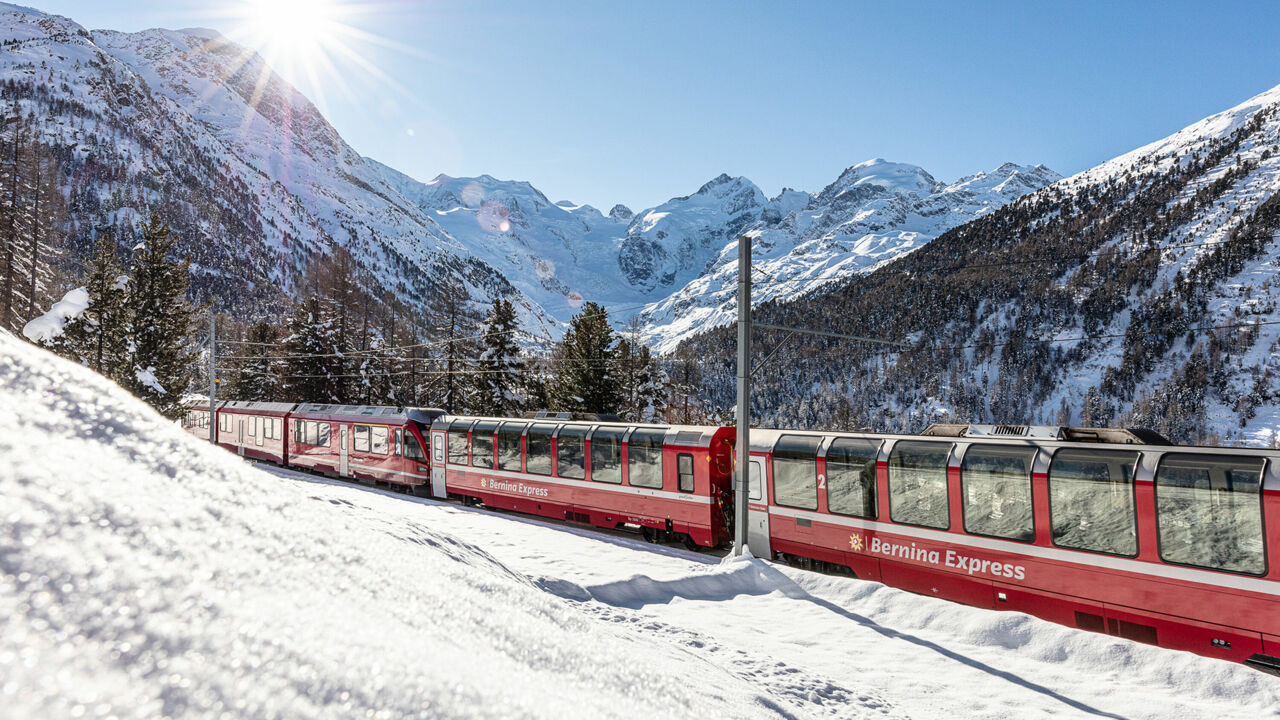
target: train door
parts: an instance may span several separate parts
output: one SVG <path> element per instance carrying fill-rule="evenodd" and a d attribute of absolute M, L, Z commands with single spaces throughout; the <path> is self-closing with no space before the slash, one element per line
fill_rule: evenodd
<path fill-rule="evenodd" d="M 240 417 L 237 421 L 237 438 L 238 454 L 243 457 L 245 448 L 244 447 L 245 423 L 244 418 Z"/>
<path fill-rule="evenodd" d="M 447 498 L 445 460 L 445 436 L 443 432 L 432 432 L 432 493 L 435 498 Z"/>
<path fill-rule="evenodd" d="M 339 474 L 344 477 L 349 475 L 349 447 L 347 438 L 348 426 L 345 424 L 339 424 Z"/>
<path fill-rule="evenodd" d="M 756 558 L 772 559 L 769 531 L 768 502 L 765 490 L 765 475 L 763 459 L 751 458 L 749 463 L 748 484 L 748 520 L 747 537 L 748 547 Z"/>

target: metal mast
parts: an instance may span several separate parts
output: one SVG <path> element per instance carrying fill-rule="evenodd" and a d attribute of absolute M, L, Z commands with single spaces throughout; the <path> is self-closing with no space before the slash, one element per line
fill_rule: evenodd
<path fill-rule="evenodd" d="M 216 349 L 216 311 L 210 306 L 209 347 L 209 380 L 210 384 L 209 401 L 209 439 L 211 443 L 217 444 L 216 430 L 217 431 L 215 411 L 216 389 L 216 365 L 215 361 Z"/>
<path fill-rule="evenodd" d="M 750 415 L 749 406 L 750 390 L 751 308 L 751 248 L 753 237 L 744 234 L 738 238 L 738 322 L 736 444 L 737 459 L 735 473 L 735 530 L 734 555 L 742 555 L 747 541 L 749 460 L 749 437 Z"/>

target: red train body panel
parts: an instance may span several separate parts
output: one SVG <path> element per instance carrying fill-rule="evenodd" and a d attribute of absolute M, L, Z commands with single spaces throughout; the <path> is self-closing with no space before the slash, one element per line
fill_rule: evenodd
<path fill-rule="evenodd" d="M 435 413 L 413 416 L 424 411 L 389 407 L 300 404 L 289 415 L 287 464 L 338 477 L 403 486 L 414 491 L 430 482 L 429 467 L 424 449 L 425 434 Z"/>
<path fill-rule="evenodd" d="M 286 460 L 286 420 L 294 405 L 287 403 L 233 401 L 222 403 L 218 410 L 217 437 L 218 444 L 244 457 L 284 464 Z"/>

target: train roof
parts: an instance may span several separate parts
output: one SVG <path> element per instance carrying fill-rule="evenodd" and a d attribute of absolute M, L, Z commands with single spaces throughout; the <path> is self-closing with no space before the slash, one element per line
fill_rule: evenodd
<path fill-rule="evenodd" d="M 318 403 L 301 403 L 292 410 L 295 416 L 315 416 L 353 420 L 368 419 L 404 420 L 409 419 L 429 425 L 438 417 L 444 414 L 443 410 L 435 408 L 359 405 L 326 404 Z"/>
<path fill-rule="evenodd" d="M 667 435 L 664 441 L 672 444 L 705 447 L 709 446 L 717 434 L 730 434 L 734 432 L 734 427 L 685 425 L 667 425 L 647 423 L 633 423 L 620 420 L 594 419 L 574 419 L 559 417 L 566 414 L 556 414 L 544 413 L 533 417 L 522 417 L 518 418 L 483 416 L 447 415 L 437 418 L 432 428 L 438 430 L 447 429 L 455 422 L 465 423 L 469 427 L 476 422 L 532 424 L 551 424 L 562 426 L 590 428 L 605 427 L 622 427 L 632 430 L 647 430 L 660 431 Z M 617 417 L 604 415 L 599 417 Z"/>
<path fill-rule="evenodd" d="M 294 409 L 295 403 L 270 402 L 258 401 L 228 401 L 219 406 L 224 410 L 232 410 L 250 412 L 288 413 Z"/>

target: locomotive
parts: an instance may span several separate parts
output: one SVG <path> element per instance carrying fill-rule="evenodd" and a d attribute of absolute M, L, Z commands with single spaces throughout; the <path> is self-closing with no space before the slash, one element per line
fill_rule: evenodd
<path fill-rule="evenodd" d="M 1237 662 L 1280 675 L 1280 563 L 1271 560 L 1267 549 L 1280 547 L 1280 452 L 1260 449 L 1174 446 L 1155 433 L 1137 430 L 969 424 L 931 426 L 919 435 L 752 429 L 748 473 L 747 543 L 755 556 L 884 583 L 893 587 L 989 609 L 1018 611 L 1073 627 Z M 309 404 L 225 402 L 214 407 L 191 405 L 182 425 L 204 439 L 213 424 L 218 445 L 249 458 L 364 482 L 382 483 L 417 495 L 477 504 L 605 528 L 635 528 L 651 542 L 676 541 L 691 549 L 722 547 L 733 539 L 734 428 L 730 427 L 649 425 L 620 422 L 616 417 L 539 413 L 526 419 L 458 416 L 431 409 Z"/>

